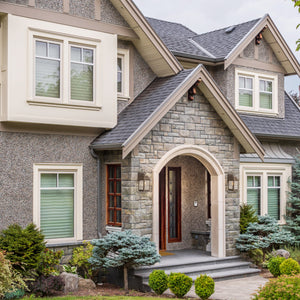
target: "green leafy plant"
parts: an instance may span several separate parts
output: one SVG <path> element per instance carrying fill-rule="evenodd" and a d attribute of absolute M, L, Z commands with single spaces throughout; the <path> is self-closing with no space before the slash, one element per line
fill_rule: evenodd
<path fill-rule="evenodd" d="M 299 274 L 300 272 L 300 267 L 298 262 L 291 258 L 288 258 L 280 264 L 280 273 L 283 275 L 290 275 Z"/>
<path fill-rule="evenodd" d="M 247 253 L 250 259 L 255 265 L 260 266 L 263 264 L 263 251 L 260 249 L 252 249 L 254 250 L 249 250 Z"/>
<path fill-rule="evenodd" d="M 147 265 L 152 265 L 160 260 L 160 258 L 156 250 L 155 244 L 146 237 L 141 237 L 134 234 L 130 231 L 123 231 L 119 232 L 115 232 L 107 235 L 103 238 L 94 240 L 91 242 L 94 247 L 92 257 L 88 260 L 95 268 L 100 267 L 104 268 L 119 267 L 123 266 L 124 280 L 124 286 L 125 290 L 128 290 L 128 269 L 132 267 Z"/>
<path fill-rule="evenodd" d="M 64 253 L 63 251 L 54 251 L 47 248 L 41 253 L 41 263 L 40 263 L 38 268 L 37 269 L 38 274 L 47 276 L 50 275 L 59 275 L 59 272 L 57 268 Z"/>
<path fill-rule="evenodd" d="M 6 295 L 18 290 L 19 289 L 23 289 L 23 290 L 27 288 L 26 285 L 21 276 L 17 271 L 13 269 L 11 262 L 6 258 L 5 253 L 4 251 L 0 250 L 0 299 Z"/>
<path fill-rule="evenodd" d="M 0 237 L 0 248 L 6 251 L 7 257 L 11 262 L 14 268 L 24 276 L 30 276 L 33 270 L 37 269 L 41 261 L 41 253 L 44 251 L 45 247 L 44 237 L 34 224 L 30 224 L 24 229 L 20 226 L 16 224 L 12 224 L 6 229 L 1 232 Z"/>
<path fill-rule="evenodd" d="M 51 275 L 47 276 L 41 275 L 41 276 L 36 279 L 36 280 L 29 283 L 29 288 L 31 292 L 38 296 L 48 296 L 57 294 L 57 292 L 62 291 L 64 287 L 64 283 L 62 278 L 58 276 Z"/>
<path fill-rule="evenodd" d="M 92 279 L 93 275 L 93 270 L 91 264 L 88 260 L 92 255 L 94 246 L 89 242 L 85 242 L 82 246 L 76 247 L 73 251 L 72 258 L 69 263 L 73 266 L 77 267 L 79 272 L 85 278 L 87 278 Z"/>
<path fill-rule="evenodd" d="M 245 233 L 248 226 L 251 223 L 257 222 L 258 220 L 255 210 L 251 205 L 244 204 L 240 206 L 240 233 Z"/>
<path fill-rule="evenodd" d="M 205 300 L 209 298 L 214 292 L 215 284 L 213 279 L 205 274 L 206 275 L 201 275 L 195 279 L 195 292 L 201 299 Z"/>
<path fill-rule="evenodd" d="M 193 282 L 191 278 L 188 276 L 182 273 L 171 273 L 169 276 L 169 283 L 168 285 L 173 294 L 177 296 L 175 297 L 181 298 L 186 294 L 187 294 L 191 287 Z"/>
<path fill-rule="evenodd" d="M 77 274 L 77 268 L 76 266 L 64 265 L 62 267 L 64 272 L 65 272 L 73 274 Z"/>
<path fill-rule="evenodd" d="M 292 234 L 288 231 L 284 230 L 279 226 L 278 222 L 275 218 L 266 215 L 266 216 L 258 216 L 258 222 L 250 223 L 248 226 L 245 234 L 241 234 L 236 241 L 236 248 L 242 252 L 246 252 L 250 250 L 257 249 L 261 249 L 263 252 L 263 260 L 265 260 L 265 255 L 273 249 L 278 249 L 281 245 L 292 244 L 295 240 Z"/>
<path fill-rule="evenodd" d="M 270 272 L 274 277 L 279 277 L 277 276 L 281 275 L 280 268 L 281 263 L 286 260 L 285 259 L 284 257 L 272 257 L 268 262 L 267 267 Z"/>
<path fill-rule="evenodd" d="M 280 299 L 289 300 L 295 300 L 300 299 L 300 275 L 290 276 L 283 275 L 275 279 L 272 279 L 266 283 L 264 287 L 260 287 L 258 293 L 254 296 L 253 300 L 276 300 Z"/>
<path fill-rule="evenodd" d="M 293 247 L 291 246 L 287 247 L 285 247 L 285 251 L 286 250 L 290 253 L 290 257 L 296 260 L 296 261 L 300 262 L 300 247 L 296 246 Z"/>
<path fill-rule="evenodd" d="M 168 286 L 168 275 L 162 270 L 153 270 L 149 276 L 149 285 L 152 290 L 157 294 L 160 295 L 164 293 L 167 290 Z"/>

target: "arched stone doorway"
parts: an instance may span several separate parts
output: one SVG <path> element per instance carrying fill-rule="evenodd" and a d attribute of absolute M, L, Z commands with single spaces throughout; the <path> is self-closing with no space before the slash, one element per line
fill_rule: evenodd
<path fill-rule="evenodd" d="M 215 157 L 211 153 L 199 146 L 189 145 L 181 145 L 169 151 L 158 161 L 153 170 L 153 241 L 159 246 L 159 216 L 160 212 L 159 207 L 159 175 L 162 169 L 173 159 L 178 156 L 191 156 L 201 162 L 211 175 L 211 251 L 211 255 L 217 257 L 225 257 L 225 201 L 225 177 L 223 169 Z"/>

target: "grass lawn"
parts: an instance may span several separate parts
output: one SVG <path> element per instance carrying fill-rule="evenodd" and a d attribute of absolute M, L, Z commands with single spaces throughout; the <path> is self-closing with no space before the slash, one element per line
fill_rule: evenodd
<path fill-rule="evenodd" d="M 61 297 L 45 297 L 41 298 L 37 297 L 25 297 L 21 299 L 32 300 L 38 299 L 49 300 L 73 300 L 80 299 L 99 300 L 123 300 L 121 299 L 128 300 L 145 300 L 156 299 L 159 297 L 144 297 L 124 296 L 86 296 L 82 297 L 78 296 L 65 296 Z"/>

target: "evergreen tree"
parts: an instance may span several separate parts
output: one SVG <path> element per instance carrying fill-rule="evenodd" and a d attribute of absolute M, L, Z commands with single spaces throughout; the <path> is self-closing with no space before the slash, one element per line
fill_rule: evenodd
<path fill-rule="evenodd" d="M 291 233 L 283 229 L 279 226 L 278 221 L 274 218 L 270 216 L 266 215 L 267 216 L 258 216 L 258 222 L 250 223 L 247 228 L 246 233 L 240 235 L 236 242 L 236 248 L 242 252 L 245 252 L 256 249 L 261 249 L 263 252 L 263 260 L 265 260 L 266 253 L 272 251 L 272 249 L 276 249 L 282 245 L 291 244 L 294 242 L 294 238 Z"/>
<path fill-rule="evenodd" d="M 122 231 L 109 234 L 103 238 L 94 240 L 90 243 L 94 245 L 92 257 L 88 261 L 95 267 L 101 267 L 106 268 L 123 266 L 124 274 L 124 286 L 125 290 L 128 290 L 128 269 L 134 267 L 148 265 L 152 265 L 160 261 L 160 257 L 157 253 L 155 244 L 145 237 L 140 237 L 134 234 L 130 231 Z"/>
<path fill-rule="evenodd" d="M 290 182 L 290 185 L 291 191 L 290 191 L 286 209 L 287 211 L 286 220 L 286 224 L 285 228 L 291 232 L 295 237 L 295 242 L 299 247 L 300 243 L 300 158 L 298 157 L 297 157 L 294 166 L 293 164 L 292 178 L 292 182 Z"/>

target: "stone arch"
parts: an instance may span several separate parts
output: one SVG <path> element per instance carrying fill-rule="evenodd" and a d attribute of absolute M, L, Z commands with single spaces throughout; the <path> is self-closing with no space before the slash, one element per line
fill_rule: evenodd
<path fill-rule="evenodd" d="M 152 235 L 153 233 L 152 240 L 159 246 L 159 174 L 163 167 L 172 159 L 178 156 L 182 155 L 194 157 L 204 165 L 210 173 L 211 177 L 211 184 L 213 188 L 211 190 L 211 255 L 217 257 L 226 257 L 225 236 L 225 175 L 223 169 L 218 161 L 210 152 L 199 146 L 193 145 L 181 145 L 169 151 L 158 161 L 153 170 L 153 214 Z"/>

